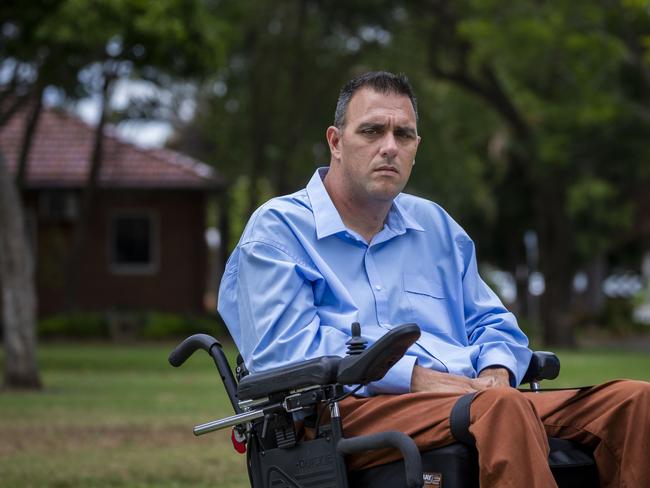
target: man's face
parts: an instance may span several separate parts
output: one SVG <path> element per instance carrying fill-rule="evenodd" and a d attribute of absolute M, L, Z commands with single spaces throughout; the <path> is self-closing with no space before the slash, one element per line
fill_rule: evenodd
<path fill-rule="evenodd" d="M 391 93 L 379 93 L 369 88 L 362 88 L 354 94 L 348 106 L 345 126 L 341 130 L 331 126 L 326 133 L 332 154 L 332 165 L 337 164 L 340 171 L 340 184 L 344 186 L 344 191 L 353 199 L 384 201 L 392 201 L 403 189 L 409 179 L 420 138 L 417 133 L 415 112 L 408 96 Z"/>

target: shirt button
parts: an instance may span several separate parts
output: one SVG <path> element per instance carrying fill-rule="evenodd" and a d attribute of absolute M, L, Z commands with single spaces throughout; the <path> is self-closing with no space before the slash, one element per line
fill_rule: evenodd
<path fill-rule="evenodd" d="M 382 290 L 382 286 L 380 285 L 375 285 L 375 289 L 378 291 L 381 291 Z"/>

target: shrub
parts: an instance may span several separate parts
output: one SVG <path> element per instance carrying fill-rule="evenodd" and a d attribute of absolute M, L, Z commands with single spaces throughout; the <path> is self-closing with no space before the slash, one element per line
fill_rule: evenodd
<path fill-rule="evenodd" d="M 229 337 L 225 326 L 218 316 L 201 316 L 190 314 L 179 314 L 155 311 L 121 310 L 111 310 L 104 312 L 74 312 L 52 316 L 40 320 L 38 326 L 40 338 L 45 340 L 54 339 L 96 339 L 100 340 L 109 338 L 116 341 L 178 339 L 196 333 L 205 333 L 219 337 Z"/>
<path fill-rule="evenodd" d="M 104 339 L 109 337 L 109 325 L 105 314 L 89 312 L 73 312 L 49 317 L 40 320 L 38 324 L 38 333 L 40 338 L 45 339 L 62 338 L 89 339 L 91 338 Z"/>

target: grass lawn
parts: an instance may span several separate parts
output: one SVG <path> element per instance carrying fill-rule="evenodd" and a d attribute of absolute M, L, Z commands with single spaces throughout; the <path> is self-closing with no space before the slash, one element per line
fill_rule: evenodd
<path fill-rule="evenodd" d="M 194 487 L 239 487 L 248 486 L 244 459 L 231 448 L 228 432 L 222 431 L 196 438 L 191 428 L 197 424 L 231 414 L 219 377 L 209 356 L 200 350 L 180 368 L 171 368 L 166 359 L 173 345 L 142 345 L 124 346 L 79 344 L 69 345 L 41 345 L 39 356 L 45 388 L 43 393 L 0 393 L 0 487 Z"/>
<path fill-rule="evenodd" d="M 42 393 L 0 392 L 0 487 L 220 487 L 248 487 L 243 458 L 231 449 L 228 430 L 196 438 L 191 432 L 193 425 L 231 414 L 228 402 L 211 359 L 203 352 L 197 353 L 179 370 L 168 366 L 166 358 L 173 345 L 127 345 L 50 344 L 41 346 L 39 354 L 45 388 Z M 575 352 L 561 351 L 562 372 L 560 381 L 547 382 L 546 386 L 586 385 L 622 377 L 650 380 L 650 353 L 601 350 Z"/>

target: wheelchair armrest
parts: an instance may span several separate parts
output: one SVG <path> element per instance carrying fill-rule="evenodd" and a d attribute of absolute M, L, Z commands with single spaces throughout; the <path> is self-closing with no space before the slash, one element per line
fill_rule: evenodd
<path fill-rule="evenodd" d="M 404 324 L 393 328 L 367 349 L 360 353 L 342 358 L 337 356 L 325 356 L 257 373 L 249 374 L 241 379 L 238 388 L 238 400 L 259 399 L 276 393 L 287 392 L 311 386 L 324 386 L 329 384 L 354 385 L 364 384 L 381 379 L 394 364 L 404 355 L 407 350 L 420 336 L 420 328 L 415 324 Z"/>
<path fill-rule="evenodd" d="M 265 397 L 275 393 L 290 391 L 310 386 L 331 384 L 336 382 L 336 376 L 341 358 L 337 356 L 325 356 L 272 369 L 262 372 L 249 374 L 241 379 L 238 386 L 238 399 L 243 400 L 256 399 Z"/>
<path fill-rule="evenodd" d="M 559 375 L 560 367 L 560 362 L 558 357 L 554 353 L 545 351 L 534 351 L 529 364 L 527 371 L 522 380 L 522 383 L 536 382 L 545 379 L 555 379 Z"/>

